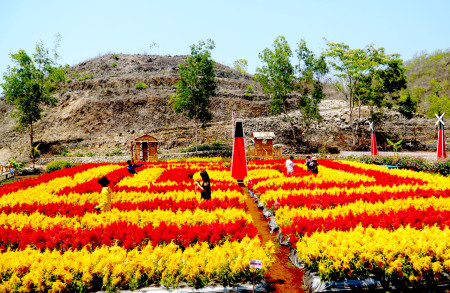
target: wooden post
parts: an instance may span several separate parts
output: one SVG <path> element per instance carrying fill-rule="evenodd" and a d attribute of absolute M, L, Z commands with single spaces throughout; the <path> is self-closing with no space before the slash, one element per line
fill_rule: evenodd
<path fill-rule="evenodd" d="M 141 142 L 136 142 L 136 161 L 139 161 L 140 159 L 140 158 Z"/>
<path fill-rule="evenodd" d="M 133 140 L 131 143 L 131 160 L 133 164 L 135 160 L 134 155 L 133 144 Z"/>
<path fill-rule="evenodd" d="M 255 279 L 256 269 L 254 269 L 253 280 L 253 291 L 252 292 L 254 293 L 255 291 Z"/>

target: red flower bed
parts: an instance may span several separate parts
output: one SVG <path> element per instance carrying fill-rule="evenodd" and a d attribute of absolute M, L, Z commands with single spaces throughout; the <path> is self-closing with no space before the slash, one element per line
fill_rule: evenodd
<path fill-rule="evenodd" d="M 383 202 L 387 200 L 394 199 L 419 198 L 440 197 L 445 198 L 450 196 L 450 190 L 426 190 L 418 189 L 413 192 L 409 191 L 401 192 L 385 192 L 377 193 L 373 192 L 361 193 L 350 193 L 344 192 L 335 195 L 325 194 L 310 196 L 312 195 L 296 195 L 298 196 L 291 195 L 285 198 L 279 198 L 277 199 L 279 206 L 287 206 L 292 208 L 305 207 L 311 209 L 323 209 L 341 205 L 345 205 L 351 203 L 361 200 L 370 203 Z M 274 207 L 275 200 L 270 199 L 267 204 L 267 207 L 272 208 Z"/>
<path fill-rule="evenodd" d="M 90 249 L 94 249 L 103 245 L 112 246 L 116 244 L 126 249 L 132 249 L 136 247 L 146 245 L 150 242 L 154 246 L 161 244 L 173 242 L 184 248 L 197 242 L 207 242 L 212 247 L 223 242 L 227 239 L 230 241 L 238 241 L 242 239 L 246 236 L 252 238 L 258 235 L 256 227 L 245 220 L 240 220 L 233 223 L 217 223 L 197 225 L 183 225 L 179 227 L 173 224 L 168 225 L 163 222 L 157 228 L 150 225 L 141 228 L 137 225 L 125 222 L 121 222 L 113 223 L 109 225 L 85 230 L 81 228 L 76 229 L 63 227 L 58 225 L 48 229 L 25 227 L 20 230 L 4 227 L 0 228 L 0 250 L 4 251 L 8 249 L 13 249 L 22 250 L 30 245 L 40 250 L 51 249 L 49 250 L 57 249 L 61 251 L 72 249 L 81 249 L 86 246 Z"/>
<path fill-rule="evenodd" d="M 18 191 L 18 190 L 30 188 L 38 185 L 42 183 L 46 183 L 56 178 L 69 176 L 73 177 L 77 173 L 85 171 L 92 168 L 101 166 L 109 164 L 106 163 L 89 163 L 91 164 L 86 164 L 74 167 L 58 170 L 50 173 L 46 173 L 36 178 L 32 178 L 24 180 L 17 181 L 13 183 L 3 186 L 0 190 L 0 197 L 5 194 Z"/>
<path fill-rule="evenodd" d="M 208 201 L 188 200 L 178 201 L 171 199 L 157 199 L 135 203 L 127 202 L 118 202 L 112 204 L 112 208 L 116 208 L 121 211 L 142 210 L 150 211 L 159 209 L 162 210 L 180 211 L 200 209 L 210 211 L 217 209 L 237 208 L 240 209 L 247 210 L 247 206 L 246 202 L 240 203 L 239 198 L 235 197 L 233 198 L 226 198 L 226 200 L 212 199 Z M 59 215 L 68 216 L 66 217 L 82 216 L 86 213 L 92 213 L 97 211 L 93 208 L 96 203 L 85 203 L 81 205 L 61 202 L 60 203 L 38 204 L 39 203 L 29 204 L 20 204 L 12 206 L 7 206 L 0 208 L 0 213 L 10 214 L 13 213 L 19 213 L 30 214 L 38 212 L 47 216 L 52 217 Z"/>
<path fill-rule="evenodd" d="M 383 228 L 391 230 L 397 229 L 403 226 L 409 226 L 417 229 L 421 229 L 425 226 L 431 226 L 436 225 L 443 229 L 450 226 L 450 211 L 440 211 L 430 207 L 425 210 L 420 210 L 413 207 L 404 210 L 385 212 L 378 214 L 369 214 L 366 212 L 355 215 L 351 213 L 345 216 L 341 216 L 322 218 L 321 217 L 312 219 L 301 217 L 294 218 L 292 224 L 281 228 L 286 235 L 290 235 L 290 242 L 293 246 L 297 243 L 300 237 L 309 236 L 315 232 L 326 232 L 331 230 L 348 231 L 358 226 L 367 227 L 371 226 L 374 228 Z"/>

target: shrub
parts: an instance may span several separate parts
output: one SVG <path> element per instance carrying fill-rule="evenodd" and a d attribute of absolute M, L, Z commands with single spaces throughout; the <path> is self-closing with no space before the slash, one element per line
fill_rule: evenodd
<path fill-rule="evenodd" d="M 63 147 L 63 148 L 57 151 L 52 152 L 55 154 L 59 154 L 60 157 L 65 157 L 70 156 L 70 150 L 65 147 Z"/>
<path fill-rule="evenodd" d="M 47 172 L 50 172 L 62 169 L 67 168 L 73 167 L 73 164 L 67 161 L 61 160 L 57 160 L 47 164 L 46 169 Z"/>
<path fill-rule="evenodd" d="M 115 63 L 112 63 L 111 65 L 113 68 L 117 66 L 117 63 L 113 62 Z"/>
<path fill-rule="evenodd" d="M 139 82 L 139 84 L 138 82 L 135 86 L 135 88 L 139 90 L 147 88 L 147 85 L 144 83 Z"/>
<path fill-rule="evenodd" d="M 203 145 L 200 145 L 197 147 L 198 151 L 203 151 L 222 150 L 231 150 L 231 148 L 224 145 L 223 142 L 219 141 L 214 141 L 210 144 L 212 145 L 207 144 Z M 183 153 L 191 152 L 195 152 L 196 150 L 195 146 L 194 146 L 187 149 L 181 149 L 180 152 Z"/>
<path fill-rule="evenodd" d="M 117 54 L 116 54 L 113 56 L 115 60 L 119 60 L 119 58 Z"/>
<path fill-rule="evenodd" d="M 406 156 L 392 156 L 394 157 L 386 156 L 374 156 L 364 155 L 360 157 L 349 158 L 349 159 L 369 164 L 384 165 L 394 165 L 404 169 L 410 169 L 416 171 L 420 171 L 438 173 L 445 176 L 449 176 L 450 172 L 450 159 L 438 160 L 428 160 L 421 158 Z"/>
<path fill-rule="evenodd" d="M 81 81 L 88 79 L 93 79 L 94 77 L 94 76 L 92 73 L 91 75 L 83 74 L 83 75 L 82 77 L 78 77 L 78 80 Z"/>
<path fill-rule="evenodd" d="M 123 155 L 123 153 L 118 145 L 117 147 L 116 145 L 116 149 L 114 151 L 104 154 L 107 156 L 119 156 Z"/>
<path fill-rule="evenodd" d="M 15 169 L 17 173 L 21 173 L 21 172 L 23 168 L 26 164 L 26 162 L 16 162 L 14 158 L 9 159 L 8 161 L 10 165 L 11 166 Z"/>

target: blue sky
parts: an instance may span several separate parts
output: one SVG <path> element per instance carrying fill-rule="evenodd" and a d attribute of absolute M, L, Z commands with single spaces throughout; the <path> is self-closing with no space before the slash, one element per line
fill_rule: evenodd
<path fill-rule="evenodd" d="M 387 53 L 400 53 L 403 59 L 407 60 L 424 51 L 431 53 L 438 49 L 450 49 L 450 16 L 450 0 L 409 1 L 391 0 L 366 1 L 362 0 L 286 1 L 265 0 L 253 1 L 239 0 L 215 1 L 211 0 L 195 1 L 182 0 L 160 1 L 129 0 L 125 1 L 81 0 L 74 1 L 54 0 L 0 0 L 0 77 L 12 63 L 8 54 L 23 49 L 31 55 L 37 42 L 43 41 L 46 47 L 53 48 L 56 33 L 62 37 L 59 49 L 60 63 L 74 65 L 94 57 L 108 53 L 115 53 L 177 55 L 189 54 L 189 47 L 200 40 L 210 38 L 215 41 L 216 47 L 212 52 L 213 60 L 231 66 L 236 59 L 248 59 L 248 72 L 252 73 L 261 65 L 257 53 L 270 46 L 278 35 L 284 35 L 293 50 L 300 39 L 304 39 L 311 50 L 318 55 L 326 48 L 324 38 L 330 41 L 347 43 L 352 48 L 362 48 L 372 43 L 377 47 L 384 47 Z M 150 49 L 154 41 L 158 46 Z"/>

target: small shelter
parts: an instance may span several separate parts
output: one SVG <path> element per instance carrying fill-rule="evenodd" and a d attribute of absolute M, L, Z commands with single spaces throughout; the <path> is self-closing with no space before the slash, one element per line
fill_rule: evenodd
<path fill-rule="evenodd" d="M 282 152 L 282 148 L 274 148 L 273 141 L 275 137 L 274 132 L 253 132 L 252 135 L 255 144 L 253 149 L 249 149 L 248 154 L 248 158 L 264 159 L 268 159 L 281 158 Z"/>
<path fill-rule="evenodd" d="M 146 134 L 133 140 L 131 143 L 131 153 L 132 161 L 135 162 L 141 161 L 148 162 L 155 162 L 158 160 L 157 153 L 157 146 L 158 142 L 156 138 L 150 135 Z"/>

